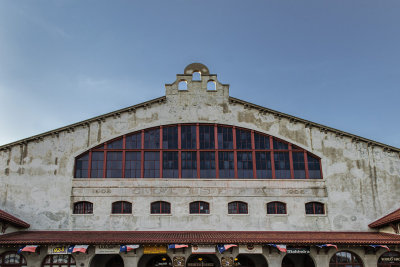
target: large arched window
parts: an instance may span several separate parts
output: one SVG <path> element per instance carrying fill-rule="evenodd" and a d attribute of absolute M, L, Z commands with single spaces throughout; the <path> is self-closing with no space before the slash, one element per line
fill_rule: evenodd
<path fill-rule="evenodd" d="M 113 203 L 112 204 L 112 214 L 131 214 L 132 212 L 132 203 L 124 201 L 118 201 Z"/>
<path fill-rule="evenodd" d="M 248 214 L 248 204 L 244 202 L 239 201 L 236 201 L 228 203 L 228 214 Z"/>
<path fill-rule="evenodd" d="M 192 202 L 189 204 L 189 208 L 190 214 L 209 214 L 210 212 L 209 203 L 202 201 L 194 201 L 196 202 Z"/>
<path fill-rule="evenodd" d="M 0 255 L 0 266 L 3 267 L 22 267 L 27 266 L 27 263 L 25 258 L 21 255 L 16 252 L 12 251 L 8 251 Z"/>
<path fill-rule="evenodd" d="M 386 252 L 379 257 L 378 262 L 378 267 L 400 267 L 400 253 L 395 251 L 388 251 L 390 252 Z"/>
<path fill-rule="evenodd" d="M 104 143 L 77 157 L 75 163 L 75 178 L 200 178 L 235 179 L 322 179 L 320 159 L 303 149 L 274 137 L 247 129 L 232 126 L 213 124 L 198 124 L 181 124 L 161 126 L 128 134 Z"/>
<path fill-rule="evenodd" d="M 92 214 L 93 212 L 93 203 L 85 201 L 82 201 L 74 203 L 73 212 L 73 214 Z"/>
<path fill-rule="evenodd" d="M 44 267 L 76 267 L 76 263 L 74 258 L 70 255 L 47 255 L 43 261 L 41 266 Z"/>
<path fill-rule="evenodd" d="M 351 252 L 343 251 L 339 252 L 338 252 L 334 255 L 332 257 L 329 264 L 330 267 L 363 267 L 363 264 L 360 258 L 355 254 Z"/>
<path fill-rule="evenodd" d="M 151 214 L 170 214 L 171 212 L 171 204 L 167 202 L 163 201 L 159 201 L 151 203 Z"/>

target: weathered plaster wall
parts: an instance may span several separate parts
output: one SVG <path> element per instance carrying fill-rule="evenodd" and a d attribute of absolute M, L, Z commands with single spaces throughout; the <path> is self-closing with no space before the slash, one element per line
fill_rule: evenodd
<path fill-rule="evenodd" d="M 218 82 L 215 75 L 202 75 L 202 81 L 190 81 L 190 75 L 178 75 L 176 82 L 166 86 L 166 101 L 145 106 L 130 112 L 125 112 L 64 131 L 0 151 L 0 208 L 30 223 L 32 229 L 152 230 L 336 230 L 351 231 L 368 230 L 369 223 L 397 208 L 400 201 L 400 161 L 398 152 L 386 152 L 382 147 L 362 142 L 285 118 L 244 105 L 229 101 L 228 86 Z M 73 179 L 74 158 L 88 149 L 115 137 L 138 130 L 160 125 L 191 122 L 218 123 L 248 128 L 281 138 L 313 153 L 322 159 L 323 180 L 279 180 L 267 181 L 251 180 L 125 179 Z M 202 200 L 211 203 L 211 215 L 188 215 L 188 203 L 195 200 Z M 125 200 L 133 202 L 133 215 L 110 215 L 111 203 L 117 200 Z M 172 215 L 149 215 L 149 204 L 156 200 L 170 201 L 172 205 Z M 94 215 L 72 215 L 72 202 L 86 199 L 94 203 Z M 323 216 L 305 216 L 304 203 L 309 201 L 319 201 L 326 204 L 327 214 Z M 276 200 L 287 203 L 288 215 L 280 216 L 266 215 L 265 203 Z M 249 203 L 249 215 L 227 215 L 227 203 L 234 200 L 241 200 Z M 188 81 L 188 91 L 177 91 L 178 82 L 183 79 Z M 216 81 L 216 91 L 207 91 L 206 86 L 209 79 Z"/>

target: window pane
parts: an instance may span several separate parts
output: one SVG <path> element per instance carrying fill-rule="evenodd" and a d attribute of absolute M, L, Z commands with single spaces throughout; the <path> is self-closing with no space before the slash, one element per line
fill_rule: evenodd
<path fill-rule="evenodd" d="M 247 214 L 248 212 L 247 208 L 247 204 L 242 202 L 239 202 L 238 204 L 239 210 L 239 214 Z"/>
<path fill-rule="evenodd" d="M 272 178 L 272 172 L 271 157 L 271 153 L 269 152 L 256 152 L 256 162 L 257 178 L 260 179 L 268 179 Z"/>
<path fill-rule="evenodd" d="M 170 203 L 166 202 L 161 202 L 161 213 L 164 214 L 170 214 Z"/>
<path fill-rule="evenodd" d="M 159 178 L 160 176 L 160 171 L 159 173 L 160 167 L 160 152 L 145 152 L 144 155 L 144 177 L 147 178 Z"/>
<path fill-rule="evenodd" d="M 252 153 L 250 152 L 237 152 L 237 164 L 238 178 L 253 178 L 253 172 Z"/>
<path fill-rule="evenodd" d="M 178 152 L 163 152 L 163 177 L 166 178 L 177 178 L 179 177 L 178 166 Z"/>
<path fill-rule="evenodd" d="M 315 158 L 309 154 L 307 156 L 308 164 L 309 178 L 312 179 L 321 179 L 322 177 L 321 178 L 320 164 L 319 159 Z"/>
<path fill-rule="evenodd" d="M 270 143 L 269 136 L 262 135 L 257 133 L 254 133 L 255 145 L 255 149 L 270 149 Z"/>
<path fill-rule="evenodd" d="M 290 179 L 291 177 L 290 169 L 289 152 L 274 152 L 275 174 L 277 179 Z"/>
<path fill-rule="evenodd" d="M 236 214 L 238 213 L 238 209 L 237 202 L 232 202 L 228 204 L 228 214 Z"/>
<path fill-rule="evenodd" d="M 141 176 L 141 152 L 131 152 L 127 151 L 125 157 L 125 178 L 140 178 Z"/>
<path fill-rule="evenodd" d="M 232 128 L 230 127 L 225 127 L 219 126 L 218 129 L 218 148 L 221 149 L 233 149 L 233 135 Z"/>
<path fill-rule="evenodd" d="M 144 148 L 147 149 L 159 149 L 160 147 L 160 132 L 159 128 L 154 129 L 145 131 L 144 136 Z"/>
<path fill-rule="evenodd" d="M 219 177 L 222 178 L 233 178 L 235 177 L 234 170 L 234 152 L 220 152 L 218 153 L 219 169 Z"/>
<path fill-rule="evenodd" d="M 122 152 L 107 152 L 107 168 L 106 177 L 109 178 L 121 178 L 122 176 Z"/>
<path fill-rule="evenodd" d="M 287 150 L 288 148 L 288 144 L 286 143 L 281 142 L 275 139 L 273 139 L 273 148 L 276 150 Z"/>
<path fill-rule="evenodd" d="M 313 203 L 307 203 L 305 204 L 306 214 L 314 214 Z"/>
<path fill-rule="evenodd" d="M 91 178 L 102 178 L 103 176 L 103 168 L 104 156 L 104 152 L 92 152 L 91 174 Z"/>
<path fill-rule="evenodd" d="M 122 211 L 123 214 L 131 214 L 132 212 L 132 204 L 128 202 L 123 202 L 123 206 Z"/>
<path fill-rule="evenodd" d="M 155 203 L 151 203 L 151 214 L 160 214 L 161 212 L 161 203 L 159 202 L 153 202 Z"/>
<path fill-rule="evenodd" d="M 215 138 L 214 131 L 214 126 L 210 126 L 200 125 L 199 128 L 199 135 L 200 149 L 214 149 L 215 147 L 215 141 L 214 143 Z"/>
<path fill-rule="evenodd" d="M 141 147 L 141 133 L 137 133 L 135 134 L 134 134 L 126 136 L 126 149 L 140 149 Z"/>
<path fill-rule="evenodd" d="M 81 156 L 76 159 L 75 176 L 77 178 L 87 178 L 88 176 L 89 157 L 89 153 L 85 153 L 85 154 Z"/>
<path fill-rule="evenodd" d="M 123 147 L 123 140 L 122 138 L 117 140 L 116 140 L 108 143 L 107 145 L 107 149 L 122 149 Z"/>
<path fill-rule="evenodd" d="M 293 159 L 294 177 L 296 179 L 304 179 L 306 178 L 305 169 L 304 156 L 304 152 L 292 152 Z"/>
<path fill-rule="evenodd" d="M 181 148 L 184 149 L 196 149 L 196 126 L 192 125 L 187 126 L 183 125 L 181 127 Z"/>
<path fill-rule="evenodd" d="M 177 149 L 178 147 L 178 127 L 176 126 L 170 126 L 168 127 L 163 127 L 163 149 Z"/>
<path fill-rule="evenodd" d="M 252 149 L 251 142 L 251 131 L 247 130 L 237 129 L 236 132 L 236 145 L 237 149 Z"/>
<path fill-rule="evenodd" d="M 122 202 L 120 201 L 118 202 L 116 202 L 112 204 L 112 213 L 114 214 L 118 214 L 122 212 Z"/>
<path fill-rule="evenodd" d="M 286 205 L 285 203 L 277 202 L 276 201 L 277 213 L 278 214 L 284 214 L 288 213 L 286 211 Z"/>
<path fill-rule="evenodd" d="M 216 174 L 215 167 L 216 167 L 215 162 L 215 152 L 200 152 L 200 177 L 203 178 L 216 178 Z"/>
<path fill-rule="evenodd" d="M 181 162 L 182 174 L 182 178 L 197 178 L 197 153 L 195 152 L 181 152 Z"/>

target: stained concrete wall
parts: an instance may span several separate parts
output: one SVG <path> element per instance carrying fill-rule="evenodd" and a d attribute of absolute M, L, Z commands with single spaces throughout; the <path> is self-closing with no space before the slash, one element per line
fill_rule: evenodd
<path fill-rule="evenodd" d="M 22 142 L 0 152 L 0 208 L 30 223 L 32 230 L 47 229 L 136 230 L 322 230 L 367 231 L 369 223 L 397 208 L 400 201 L 400 161 L 398 152 L 388 152 L 381 146 L 364 142 L 317 128 L 305 123 L 282 117 L 230 100 L 228 86 L 218 82 L 215 75 L 203 75 L 201 81 L 191 81 L 191 75 L 179 75 L 174 83 L 166 86 L 166 100 L 158 103 L 147 104 L 130 112 L 124 112 L 39 138 L 35 141 Z M 255 180 L 135 179 L 73 179 L 75 157 L 93 147 L 106 141 L 128 133 L 155 126 L 191 122 L 229 124 L 254 130 L 283 139 L 317 155 L 322 159 L 323 180 Z M 157 200 L 169 201 L 173 207 L 171 215 L 149 215 L 149 203 Z M 111 215 L 111 203 L 118 200 L 132 201 L 133 205 L 133 215 Z M 304 202 L 319 201 L 326 204 L 326 216 L 305 216 Z M 94 202 L 94 215 L 72 215 L 72 203 L 81 200 Z M 249 215 L 227 215 L 227 203 L 236 200 L 249 202 Z M 188 203 L 197 200 L 208 201 L 212 212 L 208 215 L 189 215 Z M 265 204 L 270 201 L 281 201 L 287 203 L 288 215 L 266 215 Z M 183 79 L 188 80 L 188 91 L 178 91 L 178 82 Z M 206 87 L 209 80 L 216 80 L 216 91 L 207 91 Z"/>

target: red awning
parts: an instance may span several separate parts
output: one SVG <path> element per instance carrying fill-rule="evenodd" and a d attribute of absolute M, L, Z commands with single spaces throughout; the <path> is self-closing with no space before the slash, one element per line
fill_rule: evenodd
<path fill-rule="evenodd" d="M 30 226 L 29 224 L 8 213 L 0 209 L 0 221 L 2 221 L 13 225 L 18 227 L 25 228 L 29 228 Z"/>
<path fill-rule="evenodd" d="M 272 231 L 21 231 L 0 236 L 0 245 L 31 244 L 41 244 L 45 245 L 54 244 L 164 244 L 175 243 L 198 244 L 211 244 L 228 243 L 245 244 L 249 243 L 258 244 L 270 243 L 285 244 L 302 244 L 306 245 L 330 243 L 338 244 L 359 245 L 379 244 L 394 245 L 400 245 L 400 235 L 375 232 L 310 232 L 298 231 L 294 232 Z"/>

